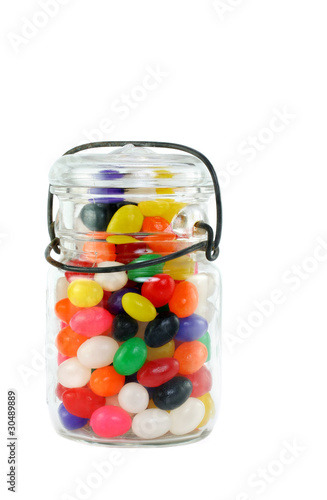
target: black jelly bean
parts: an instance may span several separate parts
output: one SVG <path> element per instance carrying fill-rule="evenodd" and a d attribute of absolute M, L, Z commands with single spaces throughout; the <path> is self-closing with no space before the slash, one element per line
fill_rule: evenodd
<path fill-rule="evenodd" d="M 155 405 L 159 408 L 163 410 L 169 411 L 174 409 L 182 405 L 190 396 L 192 392 L 193 388 L 192 382 L 188 378 L 181 376 L 176 376 L 167 382 L 154 389 L 153 396 L 153 401 Z"/>
<path fill-rule="evenodd" d="M 144 340 L 146 344 L 150 347 L 154 348 L 159 347 L 167 343 L 174 338 L 177 333 L 179 329 L 179 320 L 177 316 L 173 313 L 169 312 L 161 312 L 155 319 L 149 322 L 145 330 Z"/>
<path fill-rule="evenodd" d="M 136 335 L 138 330 L 139 325 L 138 325 L 137 321 L 124 312 L 119 314 L 114 318 L 112 328 L 113 335 L 114 339 L 119 342 L 123 342 L 128 340 Z"/>
<path fill-rule="evenodd" d="M 112 217 L 117 210 L 118 209 L 116 204 L 100 203 L 91 203 L 84 206 L 81 211 L 80 216 L 82 221 L 87 228 L 93 231 L 106 231 L 108 225 Z"/>

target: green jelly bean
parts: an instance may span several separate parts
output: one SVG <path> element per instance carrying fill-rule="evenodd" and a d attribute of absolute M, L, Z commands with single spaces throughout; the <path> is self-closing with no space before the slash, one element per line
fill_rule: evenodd
<path fill-rule="evenodd" d="M 128 376 L 133 374 L 141 368 L 145 362 L 147 357 L 147 348 L 145 343 L 141 338 L 136 337 L 128 340 L 121 345 L 114 356 L 113 365 L 117 373 Z"/>
<path fill-rule="evenodd" d="M 140 282 L 145 282 L 148 278 L 153 276 L 157 274 L 162 274 L 164 264 L 156 264 L 152 265 L 142 268 L 140 268 L 128 271 L 128 278 L 133 281 Z M 131 262 L 130 264 L 134 264 L 162 257 L 161 255 L 157 254 L 144 254 Z"/>
<path fill-rule="evenodd" d="M 203 336 L 197 339 L 198 341 L 202 343 L 207 347 L 208 355 L 206 361 L 207 363 L 211 358 L 211 344 L 209 332 L 206 332 Z"/>

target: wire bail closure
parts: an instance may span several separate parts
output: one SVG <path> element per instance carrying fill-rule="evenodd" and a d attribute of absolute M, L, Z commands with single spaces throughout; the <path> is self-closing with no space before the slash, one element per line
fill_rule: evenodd
<path fill-rule="evenodd" d="M 197 250 L 204 250 L 207 260 L 212 262 L 217 259 L 219 252 L 219 245 L 221 237 L 222 225 L 222 210 L 221 197 L 217 174 L 212 164 L 203 154 L 192 148 L 178 144 L 162 142 L 142 141 L 102 141 L 80 145 L 66 152 L 63 156 L 77 153 L 84 150 L 103 147 L 122 147 L 126 145 L 131 144 L 136 147 L 144 147 L 173 149 L 185 152 L 201 160 L 207 168 L 212 178 L 215 193 L 216 203 L 216 231 L 215 235 L 211 226 L 203 221 L 199 221 L 195 223 L 195 227 L 203 229 L 207 232 L 207 240 L 191 245 L 186 248 L 165 256 L 150 260 L 133 264 L 132 263 L 119 266 L 119 271 L 128 271 L 134 269 L 142 268 L 167 262 Z M 65 271 L 83 273 L 106 273 L 117 272 L 117 267 L 104 267 L 100 268 L 92 267 L 80 267 L 67 265 L 55 260 L 50 256 L 53 249 L 57 254 L 61 254 L 60 245 L 60 240 L 56 236 L 54 228 L 53 211 L 53 195 L 50 190 L 49 185 L 47 211 L 47 216 L 48 230 L 51 242 L 47 247 L 45 251 L 45 258 L 53 266 Z"/>

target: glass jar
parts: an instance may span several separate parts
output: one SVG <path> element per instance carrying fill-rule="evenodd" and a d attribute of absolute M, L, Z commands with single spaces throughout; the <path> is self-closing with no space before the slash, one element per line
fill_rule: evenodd
<path fill-rule="evenodd" d="M 51 242 L 46 251 L 46 259 L 53 265 L 49 272 L 47 299 L 47 352 L 56 350 L 57 356 L 47 359 L 47 401 L 56 431 L 63 436 L 93 443 L 122 446 L 167 445 L 190 442 L 204 438 L 212 430 L 217 414 L 220 391 L 220 344 L 221 288 L 219 271 L 211 261 L 217 259 L 221 228 L 221 208 L 219 188 L 215 172 L 209 161 L 200 153 L 184 146 L 165 143 L 111 143 L 89 144 L 75 148 L 56 161 L 50 172 L 48 223 Z M 59 205 L 55 223 L 52 219 L 53 203 L 56 198 Z M 115 151 L 98 149 L 90 155 L 89 148 L 109 148 L 120 146 Z M 52 250 L 58 254 L 57 260 L 51 256 Z M 216 235 L 211 228 L 215 223 Z"/>

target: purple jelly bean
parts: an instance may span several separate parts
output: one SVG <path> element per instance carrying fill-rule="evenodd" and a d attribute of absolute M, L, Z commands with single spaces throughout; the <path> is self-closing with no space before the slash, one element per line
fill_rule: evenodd
<path fill-rule="evenodd" d="M 201 316 L 196 314 L 193 314 L 187 317 L 179 319 L 179 329 L 177 335 L 175 336 L 175 340 L 184 342 L 187 341 L 192 341 L 196 340 L 204 335 L 207 331 L 208 327 L 208 323 L 206 319 Z"/>
<path fill-rule="evenodd" d="M 127 293 L 136 293 L 140 294 L 140 290 L 136 288 L 123 288 L 113 293 L 108 300 L 107 304 L 107 308 L 110 313 L 116 315 L 123 312 L 124 310 L 122 306 L 122 297 Z"/>
<path fill-rule="evenodd" d="M 62 402 L 58 409 L 59 417 L 62 424 L 67 430 L 73 430 L 81 428 L 85 426 L 89 419 L 85 418 L 78 417 L 68 412 L 64 406 Z"/>

